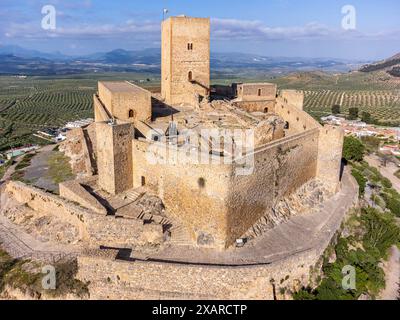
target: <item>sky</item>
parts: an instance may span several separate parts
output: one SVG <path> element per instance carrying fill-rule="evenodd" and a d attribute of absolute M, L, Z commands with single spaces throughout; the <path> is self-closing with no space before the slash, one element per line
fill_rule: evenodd
<path fill-rule="evenodd" d="M 160 24 L 163 18 L 163 9 L 167 8 L 171 16 L 184 14 L 190 16 L 211 18 L 211 49 L 216 52 L 237 52 L 250 53 L 276 57 L 306 57 L 339 58 L 357 60 L 377 60 L 386 58 L 400 52 L 400 0 L 258 0 L 49 0 L 0 0 L 0 45 L 18 45 L 25 48 L 49 52 L 58 51 L 68 55 L 82 55 L 119 49 L 134 50 L 160 47 Z M 55 20 L 46 18 L 49 11 L 41 12 L 45 5 L 52 5 L 55 10 Z M 342 12 L 343 7 L 351 5 L 351 10 Z"/>

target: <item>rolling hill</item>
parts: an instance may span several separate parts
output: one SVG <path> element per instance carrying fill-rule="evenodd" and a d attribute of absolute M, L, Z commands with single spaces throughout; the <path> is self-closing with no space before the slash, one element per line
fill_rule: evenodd
<path fill-rule="evenodd" d="M 396 77 L 400 77 L 400 53 L 399 53 L 390 58 L 371 64 L 365 65 L 359 70 L 362 72 L 385 71 L 390 75 Z"/>

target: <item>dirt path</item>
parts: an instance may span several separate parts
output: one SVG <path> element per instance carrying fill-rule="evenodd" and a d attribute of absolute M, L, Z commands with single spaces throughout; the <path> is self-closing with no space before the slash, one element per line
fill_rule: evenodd
<path fill-rule="evenodd" d="M 396 300 L 400 297 L 398 292 L 400 284 L 400 251 L 395 245 L 391 250 L 389 261 L 386 263 L 384 267 L 386 283 L 386 288 L 381 292 L 380 297 L 381 300 Z"/>

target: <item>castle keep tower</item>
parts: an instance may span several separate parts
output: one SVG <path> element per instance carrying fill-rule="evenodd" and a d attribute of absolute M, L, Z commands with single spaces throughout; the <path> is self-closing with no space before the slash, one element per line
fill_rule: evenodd
<path fill-rule="evenodd" d="M 208 98 L 210 89 L 210 19 L 206 18 L 193 18 L 182 16 L 178 17 L 172 17 L 162 22 L 162 96 L 167 104 L 196 103 L 203 99 Z"/>

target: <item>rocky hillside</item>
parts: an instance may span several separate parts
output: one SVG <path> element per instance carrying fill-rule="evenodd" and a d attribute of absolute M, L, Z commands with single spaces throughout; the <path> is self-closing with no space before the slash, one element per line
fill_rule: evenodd
<path fill-rule="evenodd" d="M 400 77 L 400 53 L 399 53 L 388 59 L 383 60 L 373 64 L 364 65 L 360 70 L 362 72 L 385 71 L 389 74 L 395 77 Z"/>

